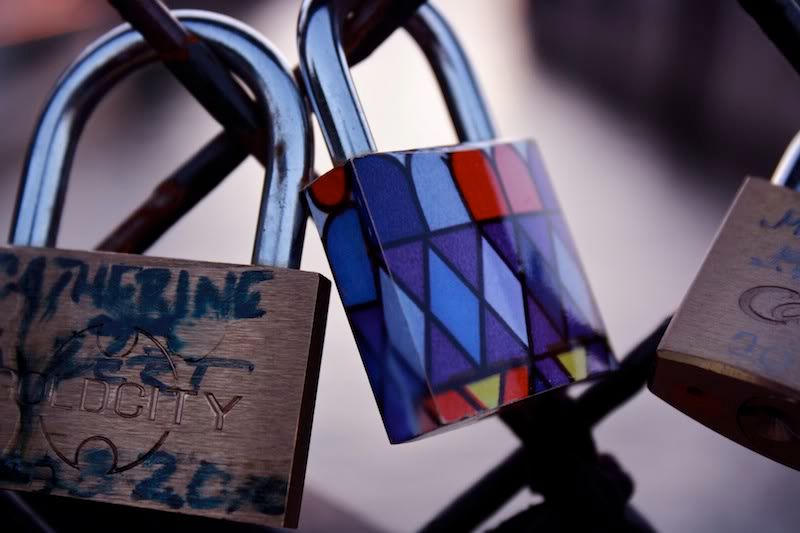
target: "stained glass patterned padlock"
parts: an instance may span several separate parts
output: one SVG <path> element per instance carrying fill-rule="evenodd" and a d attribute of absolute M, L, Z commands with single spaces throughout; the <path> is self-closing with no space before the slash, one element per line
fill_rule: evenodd
<path fill-rule="evenodd" d="M 615 367 L 601 319 L 536 146 L 530 142 L 498 142 L 467 59 L 447 24 L 431 5 L 423 5 L 406 26 L 433 65 L 462 142 L 457 146 L 377 154 L 346 66 L 338 35 L 341 19 L 335 2 L 306 2 L 301 15 L 299 32 L 301 69 L 309 96 L 336 167 L 307 187 L 308 202 L 319 231 L 391 443 L 402 442 L 493 413 L 500 408 L 539 393 L 591 377 Z"/>
<path fill-rule="evenodd" d="M 748 178 L 741 187 L 697 275 L 659 346 L 657 362 L 649 387 L 655 394 L 708 427 L 753 450 L 793 468 L 800 469 L 800 191 L 800 133 L 788 148 L 771 181 Z"/>
<path fill-rule="evenodd" d="M 198 11 L 176 13 L 190 31 L 236 61 L 237 72 L 258 97 L 261 119 L 276 147 L 267 170 L 252 265 L 233 265 L 119 254 L 54 249 L 70 165 L 79 134 L 96 102 L 121 78 L 157 58 L 138 33 L 125 25 L 98 39 L 62 76 L 41 116 L 26 161 L 9 247 L 0 249 L 0 487 L 273 526 L 297 526 L 310 436 L 330 284 L 322 275 L 297 270 L 306 214 L 300 194 L 300 182 L 309 175 L 312 152 L 306 107 L 290 73 L 276 51 L 254 31 L 228 17 Z"/>

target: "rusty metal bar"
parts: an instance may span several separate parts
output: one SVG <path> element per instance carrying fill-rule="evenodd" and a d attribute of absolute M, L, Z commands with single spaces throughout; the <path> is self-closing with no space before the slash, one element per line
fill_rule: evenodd
<path fill-rule="evenodd" d="M 237 141 L 239 136 L 223 132 L 208 143 L 182 166 L 155 188 L 152 194 L 121 224 L 98 245 L 99 250 L 131 253 L 143 253 L 178 220 L 200 201 L 246 158 L 248 152 Z M 396 29 L 403 26 L 425 0 L 414 0 L 403 2 L 361 0 L 353 4 L 354 16 L 350 18 L 345 36 L 345 46 L 352 65 L 367 57 Z M 165 16 L 161 2 L 109 0 L 114 6 L 120 6 L 124 19 L 129 14 L 135 17 L 135 28 L 148 31 L 145 37 L 161 56 L 178 58 L 189 57 L 189 52 L 179 49 L 186 32 L 175 29 L 172 15 Z M 184 77 L 185 85 L 203 84 L 205 63 L 219 63 L 203 53 L 187 63 L 174 63 Z M 213 108 L 218 102 L 214 94 L 210 94 L 206 103 Z M 221 76 L 216 66 L 212 66 L 215 76 L 211 83 L 219 82 L 216 76 Z M 219 115 L 224 120 L 234 117 L 235 113 Z"/>

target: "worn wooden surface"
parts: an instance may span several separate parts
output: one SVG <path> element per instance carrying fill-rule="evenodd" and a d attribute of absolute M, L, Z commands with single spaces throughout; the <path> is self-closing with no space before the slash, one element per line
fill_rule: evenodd
<path fill-rule="evenodd" d="M 800 193 L 774 186 L 765 180 L 748 179 L 740 191 L 708 255 L 659 347 L 656 369 L 650 386 L 655 393 L 707 426 L 752 449 L 795 468 L 800 468 Z"/>
<path fill-rule="evenodd" d="M 297 526 L 313 414 L 330 283 L 318 274 L 269 267 L 222 265 L 128 255 L 27 248 L 0 248 L 0 487 L 203 515 L 273 526 Z"/>

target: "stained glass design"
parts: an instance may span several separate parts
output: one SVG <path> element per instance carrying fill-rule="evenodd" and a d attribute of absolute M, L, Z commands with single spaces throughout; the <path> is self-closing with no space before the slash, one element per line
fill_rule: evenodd
<path fill-rule="evenodd" d="M 320 231 L 330 264 L 391 443 L 403 442 L 495 412 L 499 408 L 539 393 L 591 377 L 616 367 L 600 317 L 535 144 L 528 142 L 502 144 L 488 143 L 362 156 L 320 177 L 306 189 L 312 215 Z"/>

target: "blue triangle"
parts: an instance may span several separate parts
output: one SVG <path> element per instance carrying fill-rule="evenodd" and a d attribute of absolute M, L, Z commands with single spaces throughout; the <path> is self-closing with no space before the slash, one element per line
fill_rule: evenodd
<path fill-rule="evenodd" d="M 436 249 L 456 270 L 460 274 L 476 288 L 478 287 L 478 250 L 476 230 L 471 227 L 441 234 L 437 234 L 431 237 L 431 242 Z"/>

